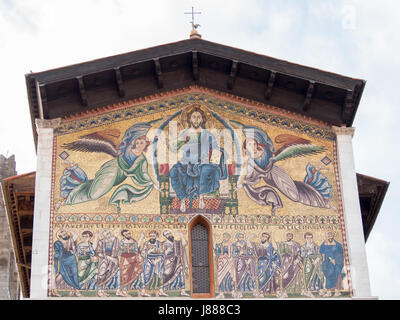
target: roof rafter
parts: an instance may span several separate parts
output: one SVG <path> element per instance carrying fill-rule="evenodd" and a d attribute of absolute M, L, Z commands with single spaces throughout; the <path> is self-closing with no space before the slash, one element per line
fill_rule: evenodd
<path fill-rule="evenodd" d="M 155 70 L 155 74 L 157 82 L 158 89 L 159 88 L 163 88 L 164 86 L 164 84 L 163 75 L 159 58 L 154 58 L 156 59 L 153 59 Z"/>
<path fill-rule="evenodd" d="M 309 81 L 309 84 L 307 90 L 305 99 L 303 105 L 303 111 L 307 111 L 310 105 L 311 101 L 314 91 L 315 85 L 315 81 Z"/>
<path fill-rule="evenodd" d="M 267 83 L 267 87 L 264 96 L 267 101 L 268 100 L 271 98 L 276 76 L 276 71 L 271 70 L 269 76 Z"/>
<path fill-rule="evenodd" d="M 122 75 L 120 69 L 120 67 L 115 67 L 114 69 L 114 73 L 117 86 L 117 90 L 118 90 L 119 97 L 123 97 L 125 96 L 125 92 L 124 87 Z"/>
<path fill-rule="evenodd" d="M 86 92 L 85 85 L 83 80 L 83 76 L 77 76 L 76 79 L 78 84 L 78 88 L 80 97 L 81 105 L 85 107 L 88 106 L 88 100 Z"/>
<path fill-rule="evenodd" d="M 235 79 L 237 74 L 238 68 L 238 61 L 236 60 L 232 60 L 230 72 L 229 77 L 227 83 L 227 85 L 228 89 L 232 90 L 233 88 Z"/>

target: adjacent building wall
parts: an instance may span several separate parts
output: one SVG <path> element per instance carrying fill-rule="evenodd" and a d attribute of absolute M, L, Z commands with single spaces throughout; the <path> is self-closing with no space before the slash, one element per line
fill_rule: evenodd
<path fill-rule="evenodd" d="M 11 300 L 19 299 L 19 291 L 18 276 L 12 243 L 10 233 L 8 220 L 5 209 L 2 193 L 0 193 L 0 299 Z M 7 158 L 3 155 L 0 155 L 0 180 L 12 176 L 16 175 L 16 167 L 15 156 L 13 155 Z"/>

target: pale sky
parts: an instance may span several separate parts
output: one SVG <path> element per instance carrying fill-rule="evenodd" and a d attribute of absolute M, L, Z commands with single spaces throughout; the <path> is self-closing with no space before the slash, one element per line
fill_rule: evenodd
<path fill-rule="evenodd" d="M 397 275 L 400 270 L 400 241 L 396 236 L 400 222 L 400 208 L 395 199 L 400 193 L 399 179 L 400 171 L 395 165 L 399 151 L 400 135 L 395 122 L 400 119 L 400 101 L 397 89 L 397 76 L 400 72 L 400 21 L 399 16 L 400 2 L 396 0 L 373 1 L 369 0 L 288 0 L 284 1 L 260 0 L 232 0 L 228 1 L 208 0 L 150 0 L 144 1 L 122 0 L 0 0 L 0 90 L 1 94 L 0 141 L 0 154 L 9 155 L 15 154 L 18 174 L 36 171 L 36 161 L 24 75 L 30 71 L 37 72 L 108 56 L 187 39 L 190 31 L 190 15 L 185 15 L 193 6 L 203 14 L 196 16 L 196 23 L 200 24 L 199 32 L 205 40 L 239 48 L 352 77 L 364 79 L 367 83 L 353 124 L 356 129 L 353 141 L 356 172 L 391 182 L 373 230 L 366 245 L 372 293 L 382 299 L 400 299 L 400 279 Z"/>

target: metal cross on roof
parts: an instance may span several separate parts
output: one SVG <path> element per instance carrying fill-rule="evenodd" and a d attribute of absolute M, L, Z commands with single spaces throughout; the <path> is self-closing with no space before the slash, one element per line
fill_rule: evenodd
<path fill-rule="evenodd" d="M 191 14 L 192 16 L 192 21 L 189 22 L 192 24 L 192 28 L 193 30 L 197 29 L 200 25 L 199 24 L 195 24 L 194 21 L 194 15 L 197 14 L 201 14 L 201 12 L 196 12 L 194 11 L 194 7 L 192 7 L 192 11 L 190 12 L 186 12 L 183 14 Z"/>

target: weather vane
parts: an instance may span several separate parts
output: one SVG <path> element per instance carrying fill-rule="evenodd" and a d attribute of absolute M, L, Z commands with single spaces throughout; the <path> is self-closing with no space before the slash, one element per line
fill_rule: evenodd
<path fill-rule="evenodd" d="M 201 14 L 201 12 L 196 12 L 194 11 L 194 7 L 192 7 L 192 11 L 190 12 L 186 12 L 183 14 L 191 14 L 192 16 L 192 21 L 189 22 L 192 24 L 192 31 L 194 31 L 200 26 L 199 24 L 195 24 L 194 19 L 194 15 L 197 14 Z"/>

